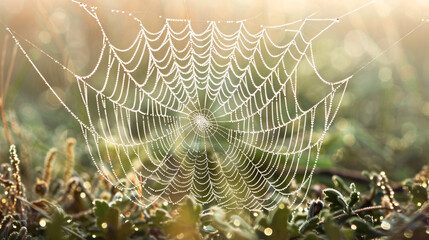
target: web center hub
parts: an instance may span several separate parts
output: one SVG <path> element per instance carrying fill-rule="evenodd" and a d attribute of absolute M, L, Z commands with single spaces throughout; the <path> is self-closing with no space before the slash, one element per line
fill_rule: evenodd
<path fill-rule="evenodd" d="M 201 110 L 198 110 L 193 112 L 189 115 L 189 119 L 192 125 L 192 128 L 194 132 L 200 136 L 205 138 L 210 136 L 214 134 L 216 132 L 217 128 L 217 124 L 216 120 L 214 116 L 209 110 L 205 109 Z"/>

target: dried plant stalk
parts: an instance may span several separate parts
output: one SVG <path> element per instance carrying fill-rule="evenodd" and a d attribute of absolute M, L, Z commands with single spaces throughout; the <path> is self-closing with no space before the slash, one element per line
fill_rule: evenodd
<path fill-rule="evenodd" d="M 23 185 L 21 180 L 20 171 L 19 165 L 20 161 L 17 154 L 15 145 L 11 145 L 9 150 L 10 156 L 10 162 L 12 169 L 12 177 L 15 183 L 15 185 L 13 191 L 11 191 L 10 195 L 11 201 L 11 205 L 9 210 L 12 212 L 15 212 L 15 209 L 18 209 L 18 213 L 22 214 L 23 210 L 21 206 L 20 202 L 17 201 L 17 198 L 23 196 Z"/>
<path fill-rule="evenodd" d="M 7 47 L 7 43 L 9 39 L 9 35 L 6 35 L 3 43 L 0 64 L 0 114 L 4 127 L 5 134 L 9 145 L 12 145 L 13 141 L 12 136 L 10 133 L 6 117 L 5 110 L 5 105 L 6 97 L 11 80 L 16 57 L 18 48 L 17 45 L 14 45 L 10 62 L 9 63 L 9 68 L 7 72 L 7 76 L 5 78 L 5 67 Z"/>
<path fill-rule="evenodd" d="M 57 152 L 57 150 L 58 149 L 52 148 L 47 154 L 45 159 L 43 175 L 43 180 L 46 182 L 47 186 L 48 187 L 49 187 L 52 171 L 53 164 L 55 160 Z"/>
<path fill-rule="evenodd" d="M 53 164 L 55 160 L 57 152 L 57 149 L 53 148 L 47 153 L 45 160 L 43 175 L 42 179 L 37 178 L 37 182 L 34 186 L 34 190 L 39 196 L 43 196 L 48 192 L 49 188 L 52 171 Z"/>
<path fill-rule="evenodd" d="M 66 155 L 65 174 L 65 179 L 64 183 L 67 184 L 67 182 L 71 179 L 74 166 L 74 148 L 76 144 L 76 139 L 74 138 L 68 138 L 66 142 Z"/>

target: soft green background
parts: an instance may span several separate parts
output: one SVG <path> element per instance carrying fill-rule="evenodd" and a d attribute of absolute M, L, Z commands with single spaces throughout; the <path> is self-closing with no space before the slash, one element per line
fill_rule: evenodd
<path fill-rule="evenodd" d="M 338 80 L 354 74 L 338 116 L 325 141 L 319 161 L 319 168 L 345 168 L 353 170 L 385 170 L 390 177 L 397 179 L 412 175 L 429 162 L 429 22 L 422 22 L 422 19 L 429 19 L 429 3 L 425 1 L 379 1 L 348 16 L 325 33 L 314 43 L 314 47 L 319 70 L 327 79 Z M 88 72 L 94 64 L 99 50 L 101 38 L 96 25 L 77 5 L 68 1 L 1 0 L 0 5 L 0 20 L 15 31 L 79 73 Z M 64 148 L 66 137 L 76 137 L 78 141 L 77 153 L 80 159 L 77 171 L 92 171 L 92 166 L 78 125 L 61 106 L 21 54 L 18 54 L 15 70 L 5 105 L 9 121 L 15 121 L 25 137 L 13 134 L 17 144 L 28 143 L 29 164 L 37 169 L 41 166 L 46 152 L 50 147 Z M 125 9 L 143 15 L 149 23 L 160 15 L 173 18 L 210 19 L 239 19 L 248 18 L 268 24 L 277 24 L 305 17 L 314 12 L 321 17 L 337 17 L 368 2 L 365 1 L 174 1 L 108 1 L 106 8 Z M 76 93 L 70 90 L 74 83 L 49 62 L 40 57 L 39 65 L 52 82 L 59 95 L 71 102 Z M 133 38 L 134 27 L 117 27 L 120 23 L 107 12 L 104 18 L 112 27 L 108 31 L 125 43 Z M 7 144 L 3 135 L 0 139 L 0 162 L 7 162 Z M 6 33 L 3 28 L 0 32 L 0 40 L 2 44 Z M 397 41 L 414 29 L 416 30 L 397 43 Z M 34 51 L 31 55 L 37 61 L 38 52 Z M 60 164 L 64 157 L 59 157 Z"/>

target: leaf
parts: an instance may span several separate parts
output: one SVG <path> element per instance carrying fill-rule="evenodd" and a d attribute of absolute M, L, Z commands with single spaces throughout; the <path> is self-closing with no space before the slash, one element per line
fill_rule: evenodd
<path fill-rule="evenodd" d="M 21 227 L 21 228 L 18 235 L 18 240 L 25 240 L 27 237 L 27 233 L 28 231 L 26 227 Z"/>
<path fill-rule="evenodd" d="M 348 240 L 347 236 L 344 233 L 341 229 L 339 225 L 334 222 L 331 217 L 329 217 L 325 219 L 324 223 L 324 227 L 325 233 L 329 240 Z"/>
<path fill-rule="evenodd" d="M 8 240 L 18 240 L 18 232 L 13 232 L 9 235 Z"/>
<path fill-rule="evenodd" d="M 323 238 L 320 238 L 316 233 L 312 232 L 308 232 L 303 238 L 303 240 L 323 240 Z"/>
<path fill-rule="evenodd" d="M 150 218 L 152 222 L 152 223 L 158 226 L 162 224 L 164 222 L 170 219 L 171 219 L 171 217 L 169 213 L 165 210 L 161 208 L 157 208 L 154 215 L 151 215 Z"/>
<path fill-rule="evenodd" d="M 128 221 L 121 225 L 121 226 L 118 232 L 118 236 L 120 236 L 124 238 L 124 237 L 132 235 L 134 231 L 132 222 Z"/>
<path fill-rule="evenodd" d="M 351 229 L 342 228 L 342 230 L 347 239 L 350 240 L 354 239 L 355 235 L 355 231 Z"/>
<path fill-rule="evenodd" d="M 426 190 L 423 186 L 416 184 L 415 183 L 411 190 L 412 200 L 415 205 L 419 208 L 423 205 L 423 203 L 427 201 L 428 199 L 428 194 Z"/>
<path fill-rule="evenodd" d="M 343 196 L 337 196 L 337 201 L 341 206 L 342 208 L 346 210 L 347 213 L 350 213 L 350 211 L 347 203 Z"/>
<path fill-rule="evenodd" d="M 366 214 L 364 217 L 364 220 L 370 224 L 372 227 L 374 224 L 374 217 L 370 215 Z"/>
<path fill-rule="evenodd" d="M 350 198 L 347 205 L 348 205 L 349 208 L 351 208 L 358 202 L 360 197 L 358 192 L 352 192 L 350 196 Z"/>
<path fill-rule="evenodd" d="M 120 215 L 122 211 L 118 207 L 114 206 L 110 206 L 106 201 L 102 200 L 94 200 L 94 213 L 97 219 L 96 222 L 99 229 L 102 231 L 97 233 L 97 235 L 100 235 L 109 240 L 119 239 L 128 239 L 134 231 L 133 224 L 130 220 L 122 224 Z"/>
<path fill-rule="evenodd" d="M 105 216 L 109 208 L 109 204 L 106 201 L 102 200 L 95 200 L 94 203 L 94 213 L 97 219 L 97 224 L 100 228 L 103 222 L 105 222 Z"/>
<path fill-rule="evenodd" d="M 348 205 L 344 197 L 340 192 L 336 190 L 331 188 L 326 188 L 328 189 L 324 189 L 323 192 L 326 195 L 325 200 L 325 201 L 330 202 L 330 203 L 329 207 L 334 211 L 339 210 L 343 210 L 348 211 Z"/>
<path fill-rule="evenodd" d="M 335 185 L 338 189 L 343 191 L 344 193 L 349 194 L 353 191 L 346 185 L 346 184 L 342 178 L 336 175 L 333 175 L 332 178 L 332 180 Z"/>
<path fill-rule="evenodd" d="M 309 219 L 305 222 L 303 223 L 299 229 L 299 231 L 302 233 L 306 233 L 304 232 L 308 231 L 315 229 L 318 225 L 319 220 L 320 221 L 319 217 L 315 216 Z"/>
<path fill-rule="evenodd" d="M 199 219 L 201 211 L 201 206 L 192 199 L 188 197 L 184 201 L 178 210 L 178 214 L 176 218 L 170 220 L 161 225 L 162 229 L 173 238 L 179 236 L 183 239 L 196 240 L 202 239 L 201 232 L 200 234 L 199 227 L 200 223 Z"/>
<path fill-rule="evenodd" d="M 356 217 L 352 217 L 348 222 L 352 225 L 355 225 L 356 227 L 356 233 L 360 234 L 358 235 L 366 236 L 366 237 L 371 239 L 374 238 L 379 238 L 386 235 L 385 233 L 373 227 L 367 222 L 366 221 Z"/>
<path fill-rule="evenodd" d="M 280 203 L 278 208 L 275 209 L 270 216 L 270 222 L 269 226 L 271 227 L 273 231 L 272 238 L 275 239 L 288 239 L 290 235 L 289 223 L 289 219 L 291 212 L 291 211 L 286 203 Z"/>
<path fill-rule="evenodd" d="M 47 221 L 46 228 L 46 239 L 49 240 L 54 240 L 69 239 L 70 234 L 68 232 L 64 231 L 64 228 L 68 228 L 71 229 L 76 232 L 79 232 L 74 222 L 68 221 L 72 217 L 68 216 L 60 207 L 55 206 L 51 208 L 52 213 L 50 217 L 51 217 L 51 220 Z"/>
<path fill-rule="evenodd" d="M 118 208 L 114 207 L 113 208 L 109 208 L 105 216 L 105 221 L 108 225 L 108 228 L 112 228 L 116 230 L 118 230 L 120 227 L 120 212 Z"/>
<path fill-rule="evenodd" d="M 354 183 L 351 183 L 350 186 L 351 191 L 350 196 L 348 203 L 348 207 L 350 211 L 351 209 L 359 200 L 360 196 L 360 191 L 359 193 L 356 189 L 356 187 Z"/>
<path fill-rule="evenodd" d="M 235 239 L 240 240 L 257 239 L 255 232 L 252 226 L 242 218 L 237 215 L 233 215 L 228 219 L 227 215 L 223 209 L 218 207 L 212 207 L 208 213 L 201 215 L 202 222 L 208 226 L 203 226 L 203 230 L 207 232 L 216 233 L 224 238 Z"/>

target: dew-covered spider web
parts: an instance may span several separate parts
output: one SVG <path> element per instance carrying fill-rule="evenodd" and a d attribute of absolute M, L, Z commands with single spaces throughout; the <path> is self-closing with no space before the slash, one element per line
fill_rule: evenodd
<path fill-rule="evenodd" d="M 97 23 L 102 36 L 102 46 L 97 63 L 90 74 L 81 76 L 50 55 L 44 54 L 74 79 L 81 95 L 74 98 L 84 106 L 84 114 L 75 110 L 57 95 L 60 101 L 80 125 L 92 159 L 100 174 L 119 189 L 127 192 L 126 196 L 139 205 L 146 206 L 160 199 L 175 203 L 190 194 L 202 205 L 219 205 L 225 208 L 271 209 L 281 200 L 286 198 L 297 207 L 301 204 L 309 187 L 324 138 L 337 113 L 351 75 L 339 80 L 326 79 L 318 72 L 312 44 L 321 34 L 339 21 L 342 17 L 321 19 L 310 16 L 282 25 L 270 26 L 260 25 L 252 21 L 193 21 L 185 19 L 159 18 L 165 23 L 156 31 L 150 30 L 142 19 L 129 12 L 113 10 L 111 14 L 125 15 L 137 23 L 141 29 L 127 48 L 117 47 L 111 39 L 98 15 L 98 7 L 79 4 Z M 38 70 L 35 62 L 25 54 L 39 74 L 55 94 L 47 77 Z M 21 50 L 27 53 L 22 44 L 14 37 Z"/>

